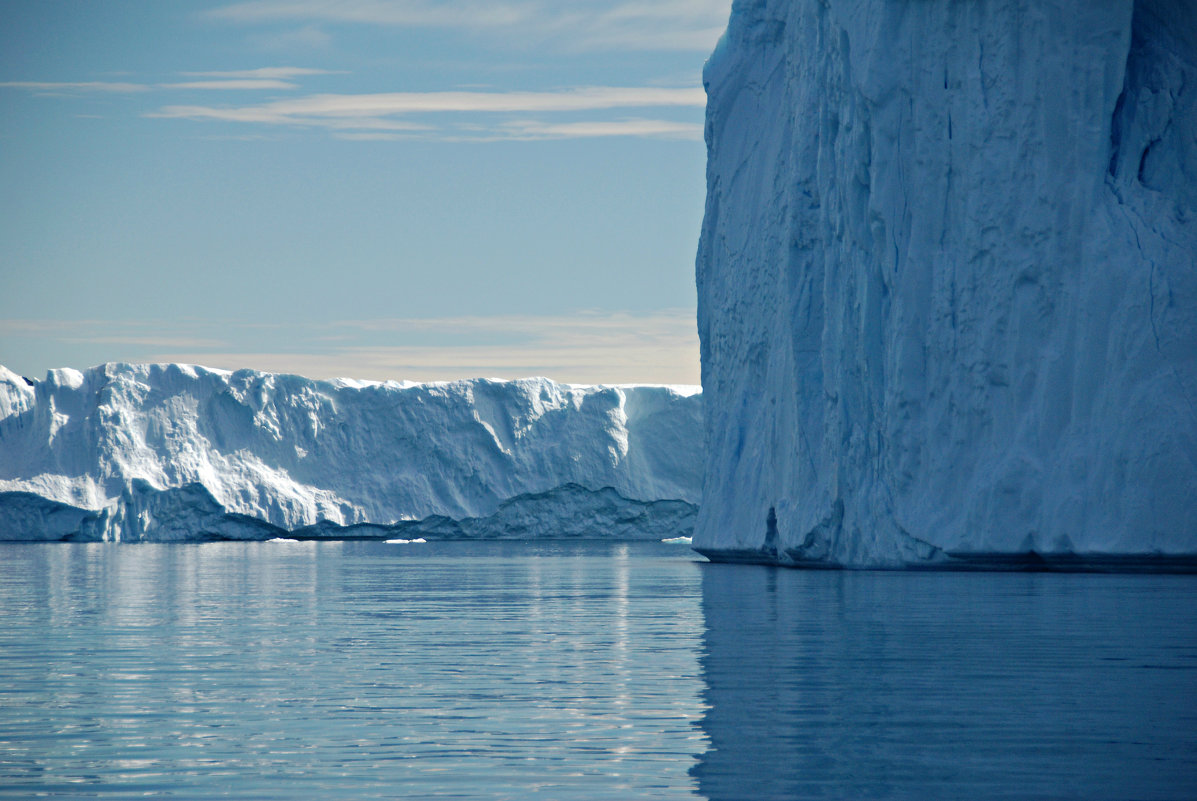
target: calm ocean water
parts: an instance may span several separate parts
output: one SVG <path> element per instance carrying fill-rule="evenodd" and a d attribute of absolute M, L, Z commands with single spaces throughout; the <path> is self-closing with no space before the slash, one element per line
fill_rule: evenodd
<path fill-rule="evenodd" d="M 427 543 L 330 542 L 179 545 L 8 545 L 0 547 L 0 797 L 611 799 L 994 798 L 1197 799 L 1197 576 L 1171 576 L 808 572 L 705 564 L 683 546 L 650 544 Z"/>

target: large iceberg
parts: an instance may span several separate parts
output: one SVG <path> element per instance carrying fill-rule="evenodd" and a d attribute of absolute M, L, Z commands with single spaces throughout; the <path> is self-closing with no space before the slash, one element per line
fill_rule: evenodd
<path fill-rule="evenodd" d="M 994 565 L 1174 557 L 1197 554 L 1197 3 L 1180 0 L 736 0 L 727 31 L 707 65 L 708 198 L 697 264 L 702 370 L 709 448 L 695 547 L 713 558 L 840 566 Z"/>
<path fill-rule="evenodd" d="M 86 371 L 52 370 L 43 381 L 29 381 L 0 366 L 0 540 L 107 540 L 270 539 L 290 533 L 310 537 L 665 537 L 690 533 L 699 499 L 702 457 L 702 399 L 696 387 L 563 385 L 539 378 L 514 381 L 478 380 L 426 384 L 323 381 L 244 370 L 232 372 L 182 365 L 109 364 Z"/>

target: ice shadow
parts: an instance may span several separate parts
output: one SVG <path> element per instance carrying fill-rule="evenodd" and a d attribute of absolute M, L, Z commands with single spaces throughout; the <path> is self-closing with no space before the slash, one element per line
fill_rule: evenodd
<path fill-rule="evenodd" d="M 701 795 L 709 799 L 898 798 L 1160 798 L 1197 796 L 1197 646 L 1197 581 L 1192 576 L 802 571 L 747 565 L 709 564 L 702 571 L 702 604 L 705 623 L 701 661 L 707 709 L 699 724 L 710 745 L 691 771 Z"/>

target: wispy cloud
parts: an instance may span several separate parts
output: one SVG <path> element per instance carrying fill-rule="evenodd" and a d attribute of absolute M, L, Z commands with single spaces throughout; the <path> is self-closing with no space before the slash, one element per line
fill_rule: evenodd
<path fill-rule="evenodd" d="M 585 111 L 635 107 L 704 107 L 706 99 L 702 88 L 620 87 L 583 87 L 556 91 L 539 92 L 521 91 L 499 92 L 450 91 L 357 94 L 323 94 L 242 107 L 167 106 L 151 115 L 162 117 L 210 118 L 223 120 L 305 124 L 312 119 L 376 118 L 402 114 L 446 112 L 546 112 Z"/>
<path fill-rule="evenodd" d="M 301 20 L 378 25 L 443 27 L 452 26 L 488 27 L 513 25 L 530 22 L 539 8 L 538 4 L 530 2 L 501 2 L 461 0 L 451 3 L 422 0 L 251 0 L 214 9 L 206 13 L 209 18 L 242 23 L 251 23 L 284 20 Z"/>
<path fill-rule="evenodd" d="M 532 338 L 553 338 L 559 340 L 564 336 L 591 340 L 615 333 L 647 334 L 652 336 L 691 335 L 695 327 L 693 310 L 684 309 L 664 309 L 647 313 L 588 311 L 555 315 L 526 314 L 518 315 L 470 315 L 424 318 L 373 318 L 341 320 L 331 325 L 340 329 L 399 334 L 424 333 L 463 333 L 490 336 L 497 333 L 522 335 Z"/>
<path fill-rule="evenodd" d="M 267 67 L 247 70 L 184 72 L 184 76 L 201 78 L 265 80 L 284 80 L 313 75 L 344 74 L 343 72 L 320 69 L 284 66 L 280 67 Z"/>
<path fill-rule="evenodd" d="M 512 378 L 539 374 L 574 383 L 656 383 L 695 384 L 698 380 L 698 343 L 692 310 L 672 309 L 648 313 L 591 312 L 568 315 L 513 315 L 351 320 L 304 326 L 300 331 L 281 325 L 240 323 L 224 321 L 86 321 L 16 320 L 0 321 L 0 331 L 14 341 L 21 336 L 52 338 L 91 355 L 99 344 L 107 358 L 129 361 L 179 362 L 231 369 L 248 368 L 326 378 L 342 377 L 428 381 L 486 376 Z M 239 346 L 253 342 L 254 350 Z"/>
<path fill-rule="evenodd" d="M 260 49 L 267 51 L 322 50 L 328 48 L 332 42 L 332 37 L 318 25 L 305 25 L 299 28 L 255 34 L 249 38 L 250 42 Z"/>
<path fill-rule="evenodd" d="M 591 121 L 560 123 L 545 123 L 538 121 L 516 121 L 503 124 L 500 129 L 507 133 L 505 138 L 525 140 L 606 137 L 644 137 L 691 140 L 702 140 L 704 131 L 702 124 L 653 119 L 628 119 L 611 121 Z"/>
<path fill-rule="evenodd" d="M 0 82 L 0 88 L 20 89 L 43 94 L 65 94 L 108 93 L 122 94 L 141 93 L 156 90 L 232 90 L 239 91 L 292 90 L 299 88 L 293 80 L 304 76 L 339 74 L 334 71 L 319 69 L 287 66 L 229 71 L 182 72 L 183 77 L 201 79 L 177 82 L 149 83 L 94 81 L 57 82 L 43 81 L 10 81 Z"/>
<path fill-rule="evenodd" d="M 334 354 L 279 352 L 222 353 L 218 352 L 170 351 L 153 354 L 146 359 L 151 362 L 179 362 L 232 370 L 248 368 L 270 372 L 291 373 L 319 379 L 348 378 L 376 380 L 445 381 L 479 377 L 510 379 L 542 375 L 558 381 L 582 384 L 640 383 L 690 385 L 698 384 L 698 349 L 664 350 L 641 346 L 630 349 L 603 347 L 582 348 L 548 345 L 511 348 L 481 346 L 473 349 L 434 347 L 402 347 L 346 348 Z"/>
<path fill-rule="evenodd" d="M 414 0 L 252 0 L 216 8 L 206 13 L 209 18 L 232 23 L 260 25 L 275 22 L 306 23 L 327 23 L 447 28 L 476 33 L 502 32 L 502 40 L 520 43 L 548 43 L 561 49 L 662 50 L 710 51 L 726 23 L 730 6 L 729 0 L 585 0 L 569 3 L 547 4 L 539 0 L 509 0 L 505 2 Z"/>
<path fill-rule="evenodd" d="M 348 141 L 397 141 L 413 138 L 414 134 L 410 133 L 392 132 L 337 132 L 333 133 L 333 138 Z"/>
<path fill-rule="evenodd" d="M 322 129 L 343 140 L 394 140 L 418 134 L 429 140 L 464 141 L 532 140 L 619 137 L 698 140 L 703 136 L 700 123 L 667 118 L 672 111 L 703 108 L 706 98 L 702 87 L 639 86 L 586 86 L 544 91 L 490 91 L 472 90 L 372 93 L 322 93 L 289 98 L 276 97 L 250 104 L 167 104 L 144 113 L 144 117 Z M 158 83 L 68 82 L 2 82 L 0 87 L 63 95 L 91 92 L 186 92 L 190 91 L 289 92 L 299 88 L 296 81 L 306 76 L 335 74 L 328 70 L 289 66 L 279 66 L 240 70 L 186 72 L 181 75 L 194 80 Z M 620 109 L 657 109 L 652 117 L 612 119 L 602 113 Z M 570 119 L 545 119 L 542 115 L 575 115 Z M 600 119 L 576 119 L 580 115 L 597 115 Z"/>
<path fill-rule="evenodd" d="M 91 335 L 84 337 L 70 336 L 60 337 L 59 341 L 68 344 L 149 346 L 155 348 L 176 348 L 199 349 L 226 348 L 228 344 L 225 340 L 214 338 L 175 336 L 136 335 L 124 334 L 122 335 Z"/>
<path fill-rule="evenodd" d="M 69 345 L 127 345 L 157 348 L 229 348 L 229 340 L 223 337 L 196 333 L 197 326 L 202 328 L 205 324 L 185 320 L 173 321 L 130 320 L 117 322 L 104 320 L 75 319 L 69 320 L 39 319 L 1 319 L 0 334 L 10 338 L 33 337 L 52 340 Z"/>
<path fill-rule="evenodd" d="M 133 93 L 149 91 L 151 87 L 143 84 L 120 82 L 107 82 L 95 81 L 73 82 L 6 81 L 0 83 L 0 87 L 22 89 L 38 92 L 51 93 L 80 93 L 91 92 L 114 93 Z"/>
<path fill-rule="evenodd" d="M 438 130 L 429 124 L 416 124 L 407 119 L 413 115 L 446 114 L 485 114 L 587 112 L 626 108 L 701 108 L 706 102 L 702 88 L 624 87 L 583 87 L 545 92 L 514 91 L 508 92 L 450 91 L 365 94 L 324 94 L 247 106 L 168 105 L 146 115 L 152 117 L 324 128 L 340 132 Z M 537 121 L 502 120 L 451 133 L 455 138 L 494 139 L 571 138 L 601 136 L 642 136 L 676 138 L 701 138 L 701 127 L 667 120 L 636 120 L 548 123 Z"/>
<path fill-rule="evenodd" d="M 285 81 L 273 79 L 231 79 L 227 80 L 192 81 L 186 82 L 158 84 L 159 88 L 168 89 L 199 90 L 292 90 L 298 88 L 296 84 Z"/>

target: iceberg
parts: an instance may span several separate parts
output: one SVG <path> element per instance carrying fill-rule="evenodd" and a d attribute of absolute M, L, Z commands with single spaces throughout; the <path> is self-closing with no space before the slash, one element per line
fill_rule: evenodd
<path fill-rule="evenodd" d="M 701 492 L 702 398 L 696 386 L 572 386 L 541 378 L 506 381 L 482 379 L 426 384 L 340 380 L 324 381 L 245 370 L 232 372 L 179 364 L 113 364 L 82 371 L 60 368 L 33 382 L 0 366 L 0 540 L 169 541 L 221 539 L 264 540 L 352 537 L 418 540 L 425 537 L 621 537 L 653 539 L 691 532 Z"/>
<path fill-rule="evenodd" d="M 708 452 L 694 546 L 713 559 L 850 567 L 1118 565 L 1197 556 L 1197 4 L 1170 0 L 1112 0 L 1095 4 L 1052 0 L 785 0 L 736 0 L 727 31 L 706 65 L 708 192 L 696 270 Z"/>

